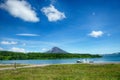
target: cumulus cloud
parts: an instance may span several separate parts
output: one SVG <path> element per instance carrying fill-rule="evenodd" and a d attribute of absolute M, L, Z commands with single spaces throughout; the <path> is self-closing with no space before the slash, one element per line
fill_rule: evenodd
<path fill-rule="evenodd" d="M 34 22 L 38 22 L 39 20 L 39 19 L 36 15 L 36 13 L 32 8 L 30 4 L 24 0 L 7 0 L 6 2 L 0 5 L 0 9 L 1 8 L 7 11 L 13 16 L 19 18 L 20 18 L 25 21 Z"/>
<path fill-rule="evenodd" d="M 52 5 L 51 5 L 47 7 L 43 7 L 41 10 L 48 18 L 49 21 L 52 22 L 64 19 L 65 17 L 66 19 L 66 17 L 64 13 L 59 11 Z"/>
<path fill-rule="evenodd" d="M 21 48 L 14 47 L 10 49 L 10 51 L 17 52 L 25 52 L 25 49 Z"/>
<path fill-rule="evenodd" d="M 11 41 L 2 41 L 1 44 L 8 45 L 13 45 L 17 44 L 17 42 Z"/>
<path fill-rule="evenodd" d="M 17 34 L 15 35 L 22 36 L 41 36 L 37 34 L 28 34 L 24 33 L 22 34 Z"/>
<path fill-rule="evenodd" d="M 89 35 L 88 33 L 89 36 L 97 38 L 102 36 L 104 33 L 101 31 L 92 31 Z"/>

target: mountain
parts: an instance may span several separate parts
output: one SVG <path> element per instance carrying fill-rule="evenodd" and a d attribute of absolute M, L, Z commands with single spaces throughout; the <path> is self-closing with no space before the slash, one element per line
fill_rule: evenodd
<path fill-rule="evenodd" d="M 114 54 L 120 54 L 120 52 L 115 52 L 117 53 L 111 53 Z"/>
<path fill-rule="evenodd" d="M 46 53 L 69 53 L 57 47 L 53 47 L 52 49 L 47 51 Z"/>

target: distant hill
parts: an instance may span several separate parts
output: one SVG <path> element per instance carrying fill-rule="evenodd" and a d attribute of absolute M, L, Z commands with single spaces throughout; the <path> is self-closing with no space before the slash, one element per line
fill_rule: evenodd
<path fill-rule="evenodd" d="M 120 52 L 115 52 L 117 53 L 112 53 L 115 54 L 120 54 Z"/>
<path fill-rule="evenodd" d="M 69 53 L 57 47 L 53 47 L 53 48 L 49 50 L 46 52 L 44 53 L 58 53 L 56 54 L 61 53 L 65 53 L 63 54 L 67 53 Z"/>
<path fill-rule="evenodd" d="M 0 51 L 0 60 L 28 60 L 31 59 L 29 60 L 34 59 L 63 59 L 67 58 L 65 59 L 70 58 L 95 58 L 102 57 L 100 55 L 96 55 L 86 54 L 72 54 L 68 53 L 65 51 L 59 48 L 54 47 L 54 48 L 51 49 L 51 51 L 49 51 L 50 53 L 46 53 L 34 52 L 25 53 L 19 52 L 5 51 Z M 51 52 L 53 53 L 55 54 L 50 54 L 52 53 Z"/>

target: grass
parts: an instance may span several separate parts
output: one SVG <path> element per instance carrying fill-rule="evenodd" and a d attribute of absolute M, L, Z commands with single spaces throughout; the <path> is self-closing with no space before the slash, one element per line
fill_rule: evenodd
<path fill-rule="evenodd" d="M 120 64 L 100 64 L 102 65 L 94 64 L 62 64 L 60 65 L 52 65 L 44 67 L 28 68 L 24 69 L 8 70 L 0 71 L 0 80 L 120 80 Z"/>

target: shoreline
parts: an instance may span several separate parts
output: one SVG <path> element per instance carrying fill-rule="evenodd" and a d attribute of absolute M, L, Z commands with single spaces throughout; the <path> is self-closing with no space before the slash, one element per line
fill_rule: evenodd
<path fill-rule="evenodd" d="M 0 63 L 0 66 L 4 66 L 8 66 L 9 69 L 9 66 L 12 66 L 13 69 L 15 65 L 19 66 L 16 68 L 24 68 L 37 67 L 41 67 L 51 65 L 57 65 L 70 64 L 87 64 L 98 65 L 111 64 L 120 64 L 120 62 L 102 62 L 100 63 L 63 63 L 59 64 L 61 63 L 57 64 L 4 64 Z M 2 69 L 1 67 L 0 70 Z M 22 67 L 19 67 L 20 66 Z M 3 67 L 3 68 L 4 68 L 5 67 Z"/>
<path fill-rule="evenodd" d="M 19 64 L 24 66 L 17 66 L 19 67 L 15 66 L 13 65 L 15 64 L 0 64 L 0 66 L 8 66 L 8 67 L 4 67 L 0 68 L 0 70 L 14 70 L 23 68 L 27 68 L 40 67 L 48 66 L 50 64 L 45 64 L 33 65 L 23 64 Z M 10 66 L 11 67 L 9 67 L 9 66 Z"/>
<path fill-rule="evenodd" d="M 93 63 L 95 62 L 91 63 L 85 63 L 87 62 L 83 63 L 79 63 L 75 62 L 77 63 L 55 63 L 58 64 L 120 64 L 120 62 L 97 62 Z M 22 65 L 56 65 L 54 64 L 25 64 L 17 63 L 15 64 Z M 14 63 L 0 63 L 0 65 L 14 65 Z"/>
<path fill-rule="evenodd" d="M 18 67 L 17 66 L 15 67 L 14 64 L 0 64 L 0 66 L 8 66 L 8 67 L 3 67 L 2 68 L 0 67 L 0 72 L 1 70 L 16 70 L 16 69 L 22 69 L 22 68 L 35 68 L 35 67 L 45 67 L 45 66 L 49 66 L 49 65 L 63 65 L 66 64 L 65 62 L 64 64 L 18 64 L 21 65 L 21 66 L 19 66 Z M 70 64 L 90 64 L 90 65 L 107 65 L 107 64 L 120 64 L 120 62 L 114 63 L 112 61 L 111 63 L 68 63 L 69 66 Z M 11 66 L 9 67 L 9 66 Z M 23 66 L 22 66 L 23 65 Z"/>

